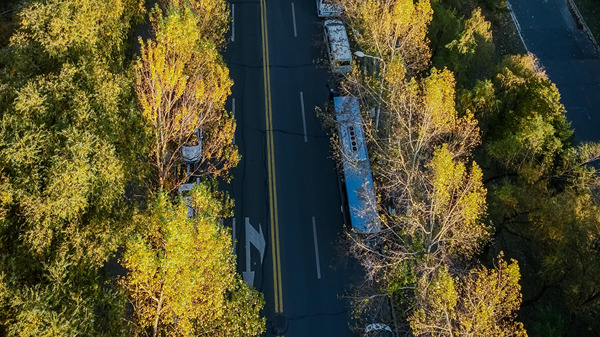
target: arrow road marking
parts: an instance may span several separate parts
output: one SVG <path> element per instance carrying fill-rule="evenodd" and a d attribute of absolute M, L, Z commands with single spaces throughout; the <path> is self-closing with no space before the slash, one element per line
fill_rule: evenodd
<path fill-rule="evenodd" d="M 243 277 L 247 284 L 252 286 L 254 281 L 254 276 L 255 272 L 251 270 L 251 249 L 250 244 L 254 245 L 259 251 L 260 255 L 260 262 L 262 266 L 264 257 L 264 253 L 266 244 L 264 236 L 261 226 L 259 222 L 259 232 L 250 224 L 249 217 L 246 217 L 245 219 L 246 253 L 246 271 L 243 272 Z"/>

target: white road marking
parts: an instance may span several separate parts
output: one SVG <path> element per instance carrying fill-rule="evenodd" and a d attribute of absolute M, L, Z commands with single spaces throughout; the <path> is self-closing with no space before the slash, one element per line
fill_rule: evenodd
<path fill-rule="evenodd" d="M 522 33 L 520 25 L 515 15 L 511 5 L 509 2 L 510 1 L 506 1 L 508 9 L 512 18 L 518 33 L 524 47 L 529 54 L 529 50 L 526 44 L 522 35 Z"/>
<path fill-rule="evenodd" d="M 294 4 L 292 1 L 291 6 L 292 10 L 293 24 L 294 33 L 294 37 L 297 37 L 296 20 L 295 15 L 295 11 Z"/>
<path fill-rule="evenodd" d="M 235 42 L 235 18 L 234 13 L 235 15 L 235 8 L 233 3 L 231 6 L 232 26 L 232 29 L 231 27 L 232 33 L 232 42 Z"/>
<path fill-rule="evenodd" d="M 266 243 L 260 222 L 258 225 L 260 230 L 258 231 L 250 224 L 249 217 L 245 217 L 245 236 L 246 244 L 245 248 L 246 254 L 246 271 L 242 272 L 243 278 L 247 283 L 249 285 L 253 286 L 255 271 L 251 271 L 251 253 L 250 244 L 254 245 L 259 251 L 260 255 L 260 262 L 262 266 L 264 258 L 264 254 Z"/>
<path fill-rule="evenodd" d="M 315 251 L 316 262 L 317 274 L 317 279 L 321 279 L 320 261 L 319 258 L 318 243 L 317 239 L 316 226 L 315 218 L 313 215 L 312 219 L 313 231 L 313 235 Z"/>
<path fill-rule="evenodd" d="M 232 98 L 232 113 L 234 120 L 235 118 L 235 98 Z M 235 144 L 235 133 L 234 133 L 232 141 L 233 144 Z M 233 7 L 233 4 L 232 5 Z"/>
<path fill-rule="evenodd" d="M 300 92 L 300 98 L 302 117 L 303 126 L 304 136 L 304 142 L 307 143 L 307 133 L 306 129 L 305 112 L 304 103 L 303 92 Z"/>

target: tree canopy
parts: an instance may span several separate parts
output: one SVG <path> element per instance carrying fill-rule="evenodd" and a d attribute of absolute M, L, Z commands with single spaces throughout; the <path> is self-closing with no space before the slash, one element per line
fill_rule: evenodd
<path fill-rule="evenodd" d="M 429 2 L 379 1 L 349 1 L 344 1 L 346 18 L 361 48 L 380 59 L 377 71 L 367 72 L 356 66 L 342 84 L 344 94 L 359 97 L 365 110 L 376 109 L 376 122 L 363 115 L 368 137 L 368 144 L 382 230 L 362 237 L 352 236 L 351 252 L 360 260 L 381 291 L 391 299 L 394 325 L 397 333 L 424 336 L 470 335 L 475 336 L 527 336 L 523 326 L 516 318 L 521 303 L 519 266 L 513 261 L 509 266 L 501 257 L 494 267 L 486 267 L 476 260 L 492 238 L 493 228 L 487 218 L 487 190 L 484 186 L 484 172 L 474 160 L 474 152 L 482 142 L 481 132 L 477 118 L 481 110 L 467 109 L 457 97 L 463 97 L 465 79 L 475 82 L 469 60 L 487 53 L 488 61 L 493 53 L 490 26 L 479 9 L 472 10 L 470 18 L 463 22 L 449 8 L 445 13 L 448 22 L 434 22 L 440 35 L 426 35 L 432 11 Z M 446 54 L 440 52 L 441 45 L 435 46 L 437 67 L 431 67 L 427 36 L 437 43 L 447 40 L 443 46 Z M 367 303 L 374 296 L 370 294 L 356 302 L 369 311 Z M 451 26 L 454 22 L 460 22 L 460 28 L 445 35 L 442 30 Z M 473 100 L 474 106 L 489 106 L 479 98 Z M 402 30 L 403 24 L 412 20 L 409 30 Z M 442 8 L 441 2 L 434 2 L 434 8 Z M 454 70 L 460 75 L 460 82 L 456 81 Z M 433 18 L 445 18 L 434 13 Z M 412 43 L 410 50 L 402 49 Z"/>
<path fill-rule="evenodd" d="M 174 216 L 179 209 L 169 201 L 170 196 L 161 192 L 162 204 L 146 211 L 145 194 L 152 196 L 156 185 L 149 181 L 152 128 L 136 94 L 136 76 L 144 59 L 157 59 L 162 62 L 161 76 L 175 70 L 177 91 L 184 84 L 194 83 L 186 98 L 196 100 L 192 106 L 176 102 L 177 107 L 191 107 L 205 130 L 205 157 L 204 174 L 217 176 L 238 161 L 237 153 L 230 143 L 235 123 L 222 107 L 232 85 L 216 45 L 224 41 L 222 28 L 205 26 L 207 38 L 196 36 L 202 24 L 187 4 L 163 18 L 159 9 L 153 12 L 154 27 L 163 35 L 144 44 L 142 61 L 136 64 L 131 37 L 134 26 L 140 23 L 146 12 L 142 1 L 35 0 L 22 2 L 10 40 L 0 51 L 0 336 L 132 336 L 138 327 L 130 324 L 132 312 L 127 309 L 127 292 L 115 282 L 120 266 L 114 261 L 124 245 L 129 258 L 134 255 L 133 243 L 160 235 L 159 220 L 151 217 L 161 210 Z M 173 312 L 183 317 L 185 307 L 197 317 L 216 319 L 194 323 L 207 335 L 215 335 L 209 329 L 217 329 L 222 336 L 246 336 L 258 334 L 265 328 L 259 314 L 263 299 L 236 277 L 228 233 L 215 223 L 230 203 L 212 192 L 204 198 L 203 217 L 178 223 L 185 244 L 210 242 L 219 254 L 204 250 L 196 250 L 197 256 L 178 250 L 179 263 L 170 254 L 168 262 L 172 264 L 204 261 L 208 270 L 228 276 L 211 280 L 221 293 L 199 293 L 195 300 L 205 297 L 211 306 L 196 306 L 196 302 L 181 302 Z M 195 4 L 219 12 L 222 23 L 227 21 L 228 14 L 224 2 L 215 0 Z M 170 48 L 177 48 L 182 71 L 170 67 L 163 62 L 171 52 Z M 180 279 L 178 285 L 194 283 L 197 279 Z M 171 296 L 180 291 L 176 284 Z M 158 232 L 146 232 L 151 227 Z"/>
<path fill-rule="evenodd" d="M 203 132 L 201 161 L 202 173 L 215 176 L 226 175 L 229 169 L 237 165 L 239 158 L 236 148 L 232 141 L 235 124 L 233 117 L 224 110 L 224 105 L 233 84 L 215 44 L 201 34 L 201 17 L 186 5 L 181 9 L 171 5 L 165 14 L 156 6 L 151 13 L 155 36 L 154 40 L 142 41 L 142 58 L 136 65 L 137 95 L 142 107 L 142 113 L 150 124 L 153 137 L 152 155 L 154 164 L 158 171 L 158 183 L 161 188 L 175 189 L 181 182 L 175 171 L 176 164 L 181 164 L 180 149 L 194 135 L 193 131 L 199 129 Z"/>
<path fill-rule="evenodd" d="M 115 5 L 113 1 L 58 1 L 30 2 L 20 10 L 18 27 L 1 53 L 0 94 L 0 181 L 2 196 L 0 203 L 2 222 L 0 241 L 3 298 L 1 328 L 4 334 L 13 336 L 46 335 L 118 336 L 126 331 L 120 319 L 124 313 L 124 299 L 117 289 L 104 282 L 102 267 L 114 254 L 129 230 L 122 222 L 132 213 L 125 197 L 126 185 L 139 178 L 144 165 L 138 165 L 140 171 L 136 172 L 131 164 L 144 155 L 143 121 L 135 105 L 132 72 L 124 53 L 130 26 L 140 18 L 142 9 L 138 1 L 122 1 Z"/>
<path fill-rule="evenodd" d="M 123 264 L 128 270 L 128 274 L 120 282 L 127 291 L 134 308 L 135 323 L 141 331 L 151 331 L 152 336 L 253 336 L 263 332 L 265 323 L 259 312 L 263 304 L 262 295 L 247 286 L 236 272 L 230 233 L 217 222 L 227 211 L 224 207 L 227 203 L 205 183 L 193 188 L 190 197 L 196 216 L 189 218 L 186 203 L 173 204 L 165 193 L 161 193 L 147 212 L 137 216 L 135 220 L 142 227 L 147 228 L 146 234 L 136 236 L 129 240 L 123 258 Z"/>

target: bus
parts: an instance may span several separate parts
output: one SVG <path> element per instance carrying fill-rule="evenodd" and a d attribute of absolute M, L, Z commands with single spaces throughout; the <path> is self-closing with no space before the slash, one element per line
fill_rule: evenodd
<path fill-rule="evenodd" d="M 340 16 L 343 9 L 344 8 L 340 5 L 333 2 L 335 1 L 329 0 L 316 0 L 317 10 L 318 16 L 321 17 L 338 17 Z"/>
<path fill-rule="evenodd" d="M 376 200 L 372 176 L 359 104 L 356 97 L 346 96 L 333 97 L 337 129 L 341 151 L 341 156 L 349 216 L 352 228 L 355 233 L 375 233 L 380 231 L 380 221 L 376 209 Z"/>

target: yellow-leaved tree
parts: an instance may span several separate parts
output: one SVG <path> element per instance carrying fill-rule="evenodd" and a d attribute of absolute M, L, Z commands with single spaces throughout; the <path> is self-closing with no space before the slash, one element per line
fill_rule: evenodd
<path fill-rule="evenodd" d="M 368 257 L 368 269 L 374 274 L 384 270 L 390 261 L 400 262 L 413 259 L 416 254 L 428 254 L 429 262 L 421 269 L 426 270 L 446 262 L 455 257 L 470 258 L 490 236 L 482 220 L 486 210 L 486 192 L 482 182 L 482 173 L 476 162 L 468 165 L 471 151 L 480 141 L 479 128 L 472 114 L 459 115 L 455 108 L 454 77 L 450 71 L 433 69 L 430 75 L 422 79 L 414 78 L 406 80 L 406 69 L 401 58 L 393 58 L 388 64 L 382 75 L 383 84 L 379 103 L 383 106 L 378 130 L 372 123 L 365 123 L 370 136 L 372 165 L 376 189 L 381 207 L 384 228 L 388 229 L 372 235 L 386 242 L 394 253 L 385 256 L 372 252 L 363 244 L 356 245 L 357 254 L 366 253 Z M 376 92 L 380 84 L 359 73 L 350 76 L 348 81 L 354 81 L 357 91 Z M 364 95 L 366 102 L 375 95 Z"/>
<path fill-rule="evenodd" d="M 165 193 L 160 193 L 148 211 L 137 216 L 135 225 L 146 229 L 144 234 L 131 238 L 128 242 L 121 262 L 127 270 L 127 275 L 120 280 L 133 306 L 134 327 L 139 335 L 149 334 L 153 336 L 256 336 L 264 331 L 265 321 L 259 316 L 264 302 L 261 294 L 244 283 L 236 272 L 230 233 L 219 224 L 219 219 L 228 214 L 230 203 L 228 198 L 208 184 L 200 184 L 191 191 L 191 203 L 195 209 L 195 217 L 187 217 L 187 203 L 173 204 Z"/>
<path fill-rule="evenodd" d="M 428 206 L 427 212 L 422 210 L 418 212 L 426 215 L 423 219 L 426 226 L 409 226 L 417 230 L 414 234 L 421 239 L 423 244 L 428 252 L 435 255 L 451 255 L 469 258 L 480 249 L 482 245 L 489 237 L 489 233 L 482 219 L 486 209 L 486 190 L 483 186 L 481 168 L 473 161 L 470 171 L 467 171 L 465 164 L 453 158 L 451 153 L 445 145 L 435 151 L 432 159 L 426 166 L 429 170 L 428 179 L 431 183 L 426 198 Z"/>
<path fill-rule="evenodd" d="M 467 336 L 506 337 L 526 337 L 527 335 L 522 323 L 515 321 L 516 313 L 521 303 L 521 298 L 519 281 L 520 277 L 519 267 L 516 261 L 506 262 L 501 254 L 494 270 L 479 266 L 471 270 L 468 274 L 452 277 L 446 267 L 439 268 L 432 276 L 419 278 L 416 293 L 416 308 L 409 319 L 411 328 L 415 336 L 431 337 L 436 336 Z"/>
<path fill-rule="evenodd" d="M 159 0 L 165 9 L 171 5 L 175 6 L 181 10 L 184 10 L 188 5 L 197 15 L 197 24 L 200 35 L 220 47 L 225 41 L 225 35 L 228 29 L 230 14 L 227 1 L 223 0 Z"/>
<path fill-rule="evenodd" d="M 158 171 L 158 186 L 171 190 L 188 177 L 177 180 L 175 174 L 175 165 L 180 163 L 180 148 L 198 134 L 194 130 L 202 130 L 203 138 L 197 141 L 202 141 L 202 154 L 199 167 L 202 173 L 214 176 L 224 175 L 240 161 L 236 146 L 232 144 L 235 122 L 231 114 L 224 110 L 224 106 L 232 85 L 228 71 L 214 43 L 202 36 L 199 18 L 190 6 L 185 6 L 181 9 L 171 5 L 165 15 L 157 6 L 152 10 L 152 18 L 155 35 L 155 40 L 141 41 L 142 56 L 136 67 L 137 83 L 136 90 L 143 114 L 151 126 L 154 143 L 152 150 L 153 159 Z"/>
<path fill-rule="evenodd" d="M 399 53 L 411 70 L 423 70 L 429 63 L 430 56 L 429 42 L 426 36 L 428 26 L 432 19 L 433 13 L 429 0 L 420 0 L 416 2 L 412 0 L 339 0 L 344 7 L 344 15 L 349 21 L 350 26 L 355 33 L 355 37 L 360 46 L 366 53 L 378 56 L 392 56 Z"/>

